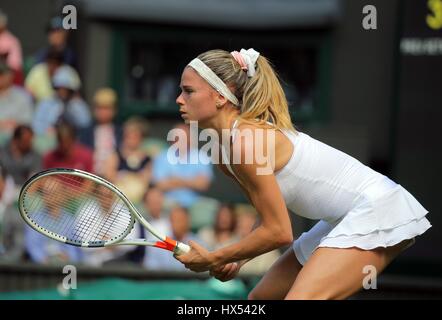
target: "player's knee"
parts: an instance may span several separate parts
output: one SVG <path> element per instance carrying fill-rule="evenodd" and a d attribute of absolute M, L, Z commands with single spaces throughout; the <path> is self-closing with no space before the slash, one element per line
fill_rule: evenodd
<path fill-rule="evenodd" d="M 318 291 L 314 290 L 310 290 L 294 289 L 289 292 L 285 298 L 285 300 L 334 300 L 338 298 L 337 296 L 326 290 L 322 290 Z"/>
<path fill-rule="evenodd" d="M 259 299 L 256 294 L 255 290 L 252 290 L 248 295 L 248 300 L 259 300 Z"/>
<path fill-rule="evenodd" d="M 248 300 L 265 300 L 266 298 L 259 289 L 255 288 L 248 294 Z"/>
<path fill-rule="evenodd" d="M 332 300 L 334 299 L 327 296 L 322 294 L 313 293 L 299 292 L 295 292 L 297 293 L 290 294 L 286 296 L 285 300 Z"/>

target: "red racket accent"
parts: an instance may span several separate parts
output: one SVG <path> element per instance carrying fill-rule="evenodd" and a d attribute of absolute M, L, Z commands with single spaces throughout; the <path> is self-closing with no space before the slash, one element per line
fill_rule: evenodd
<path fill-rule="evenodd" d="M 174 240 L 168 237 L 165 238 L 167 239 L 163 242 L 164 241 L 157 241 L 155 244 L 156 247 L 164 249 L 171 251 L 174 251 L 177 245 L 177 241 Z"/>

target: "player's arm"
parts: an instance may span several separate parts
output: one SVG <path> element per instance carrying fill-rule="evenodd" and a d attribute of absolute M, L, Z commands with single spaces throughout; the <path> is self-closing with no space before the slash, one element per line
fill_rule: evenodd
<path fill-rule="evenodd" d="M 176 257 L 180 261 L 189 269 L 196 272 L 214 270 L 228 263 L 249 259 L 289 244 L 293 239 L 291 224 L 285 203 L 272 169 L 274 162 L 274 143 L 262 153 L 266 155 L 269 163 L 262 163 L 253 157 L 250 161 L 250 154 L 255 155 L 255 146 L 267 146 L 265 139 L 259 143 L 254 140 L 249 140 L 242 144 L 241 135 L 232 145 L 233 156 L 240 154 L 242 161 L 233 161 L 232 167 L 236 177 L 243 187 L 251 202 L 259 213 L 262 223 L 248 235 L 236 243 L 209 253 L 206 249 L 194 242 L 189 242 L 192 249 L 189 253 Z M 245 157 L 248 153 L 249 158 Z"/>
<path fill-rule="evenodd" d="M 241 163 L 232 165 L 234 172 L 246 194 L 260 215 L 260 219 L 261 223 L 247 236 L 238 242 L 229 246 L 222 248 L 211 253 L 213 261 L 213 265 L 217 266 L 232 262 L 249 259 L 288 244 L 292 242 L 293 238 L 290 219 L 284 200 L 273 172 L 266 172 L 269 174 L 256 174 L 267 165 L 258 165 L 255 160 L 250 165 L 241 160 Z M 246 159 L 246 153 L 250 151 L 245 143 L 240 143 L 238 138 L 233 146 L 234 152 L 241 152 L 241 159 Z M 274 151 L 274 147 L 273 150 L 266 150 L 267 155 Z M 267 145 L 264 139 L 264 145 Z"/>
<path fill-rule="evenodd" d="M 218 164 L 218 168 L 227 176 L 237 183 L 240 187 L 248 199 L 251 204 L 252 202 L 250 196 L 248 192 L 240 182 L 233 176 L 231 172 L 226 169 L 227 168 L 220 164 Z M 231 268 L 229 268 L 224 265 L 223 266 L 219 266 L 218 268 L 211 270 L 212 275 L 216 276 L 218 274 L 225 274 L 224 270 L 228 270 Z M 247 258 L 249 259 L 244 259 L 240 261 L 237 261 L 238 270 L 245 264 L 254 258 Z M 256 229 L 260 224 L 260 219 L 258 218 L 255 223 L 252 229 L 252 231 Z"/>
<path fill-rule="evenodd" d="M 274 175 L 253 177 L 252 173 L 253 165 L 246 168 L 238 168 L 237 171 L 245 185 L 251 198 L 252 203 L 260 215 L 261 219 L 261 224 L 243 239 L 236 243 L 213 252 L 213 263 L 215 266 L 246 259 L 250 259 L 262 254 L 289 244 L 293 241 L 290 219 Z"/>

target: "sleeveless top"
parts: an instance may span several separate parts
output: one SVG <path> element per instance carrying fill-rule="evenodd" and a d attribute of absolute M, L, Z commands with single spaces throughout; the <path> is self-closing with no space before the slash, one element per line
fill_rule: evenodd
<path fill-rule="evenodd" d="M 290 140 L 294 147 L 292 155 L 286 165 L 274 174 L 288 209 L 300 216 L 311 219 L 333 222 L 341 218 L 353 208 L 362 199 L 374 199 L 396 184 L 383 175 L 375 171 L 349 155 L 315 139 L 302 132 L 296 132 L 282 128 L 281 132 Z M 224 147 L 221 143 L 223 160 L 230 172 L 238 179 L 232 169 L 226 156 Z M 238 125 L 238 118 L 232 126 L 232 130 Z M 387 178 L 388 183 L 377 183 Z M 232 134 L 232 144 L 236 136 Z"/>

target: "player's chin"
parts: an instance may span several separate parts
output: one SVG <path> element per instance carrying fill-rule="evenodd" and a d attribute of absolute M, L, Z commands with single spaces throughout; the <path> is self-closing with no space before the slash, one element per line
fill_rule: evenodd
<path fill-rule="evenodd" d="M 183 119 L 184 123 L 189 124 L 191 120 L 192 121 L 197 121 L 192 118 L 194 117 L 192 117 L 188 114 L 182 114 L 181 117 Z"/>
<path fill-rule="evenodd" d="M 202 121 L 200 121 L 201 119 L 197 117 L 188 116 L 186 117 L 182 117 L 184 121 L 184 123 L 189 124 L 192 122 L 193 123 L 195 123 L 196 121 L 197 125 Z"/>

